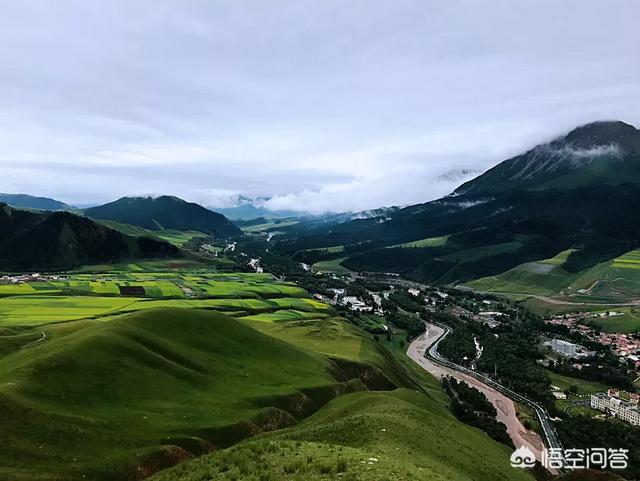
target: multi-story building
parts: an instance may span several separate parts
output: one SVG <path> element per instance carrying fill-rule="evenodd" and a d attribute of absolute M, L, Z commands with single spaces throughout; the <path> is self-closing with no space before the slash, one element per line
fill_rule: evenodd
<path fill-rule="evenodd" d="M 631 424 L 635 426 L 640 426 L 640 408 L 636 403 L 623 400 L 616 396 L 611 396 L 607 393 L 601 392 L 603 393 L 596 393 L 591 395 L 591 407 L 593 408 L 607 413 Z"/>
<path fill-rule="evenodd" d="M 566 341 L 559 339 L 554 338 L 549 341 L 545 342 L 546 347 L 547 346 L 555 352 L 562 355 L 566 357 L 586 357 L 594 355 L 595 353 L 591 351 L 586 351 L 582 346 Z"/>

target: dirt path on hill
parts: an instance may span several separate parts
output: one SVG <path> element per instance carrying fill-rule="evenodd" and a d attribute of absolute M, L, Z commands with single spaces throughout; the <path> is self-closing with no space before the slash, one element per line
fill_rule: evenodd
<path fill-rule="evenodd" d="M 46 340 L 47 339 L 45 331 L 41 331 L 41 337 L 36 340 L 29 343 L 23 346 L 22 349 L 24 349 L 35 345 Z"/>
<path fill-rule="evenodd" d="M 448 375 L 481 391 L 496 408 L 497 412 L 497 420 L 506 425 L 509 436 L 517 447 L 526 446 L 535 454 L 538 460 L 542 460 L 542 451 L 544 444 L 540 436 L 536 433 L 525 428 L 517 417 L 514 403 L 511 399 L 473 377 L 455 370 L 440 365 L 423 356 L 429 348 L 445 332 L 441 328 L 428 323 L 426 332 L 411 343 L 408 348 L 407 355 L 424 369 L 434 376 L 439 379 L 444 376 Z"/>

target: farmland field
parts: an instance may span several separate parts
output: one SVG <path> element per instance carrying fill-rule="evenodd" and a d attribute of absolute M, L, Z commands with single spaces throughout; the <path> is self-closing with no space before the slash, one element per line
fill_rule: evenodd
<path fill-rule="evenodd" d="M 34 325 L 96 317 L 107 315 L 134 303 L 136 299 L 85 296 L 16 296 L 0 298 L 0 326 L 13 325 Z"/>
<path fill-rule="evenodd" d="M 133 269 L 128 272 L 108 272 L 97 274 L 77 273 L 46 280 L 0 286 L 0 325 L 36 325 L 82 319 L 92 319 L 126 312 L 165 307 L 216 309 L 227 311 L 246 311 L 250 313 L 260 313 L 283 310 L 327 313 L 328 306 L 308 298 L 308 293 L 294 284 L 278 281 L 269 274 L 259 273 L 241 273 L 191 272 L 183 274 L 170 271 L 143 272 Z"/>

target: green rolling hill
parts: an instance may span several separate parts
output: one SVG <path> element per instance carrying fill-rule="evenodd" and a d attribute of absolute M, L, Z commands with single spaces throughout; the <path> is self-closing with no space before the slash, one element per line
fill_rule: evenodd
<path fill-rule="evenodd" d="M 34 347 L 20 350 L 0 359 L 3 449 L 0 453 L 0 477 L 12 475 L 14 479 L 31 479 L 47 473 L 51 480 L 64 476 L 80 479 L 85 475 L 90 479 L 128 479 L 133 471 L 149 469 L 144 463 L 171 462 L 171 456 L 164 451 L 195 454 L 218 447 L 224 447 L 258 430 L 290 424 L 307 409 L 315 406 L 313 398 L 303 396 L 300 390 L 332 386 L 338 383 L 331 374 L 329 361 L 262 334 L 221 313 L 184 309 L 163 309 L 135 313 L 104 323 L 78 322 L 50 329 L 51 340 Z M 269 407 L 297 394 L 302 402 L 298 413 L 292 397 L 290 412 Z"/>
<path fill-rule="evenodd" d="M 407 389 L 400 389 L 392 392 L 362 392 L 345 395 L 331 402 L 313 416 L 296 426 L 247 441 L 231 449 L 209 455 L 186 463 L 153 477 L 153 481 L 194 481 L 204 479 L 229 480 L 235 479 L 364 480 L 370 479 L 485 481 L 507 480 L 514 481 L 535 479 L 525 470 L 513 470 L 506 461 L 509 451 L 506 447 L 488 441 L 484 434 L 459 423 L 447 414 L 441 402 Z"/>

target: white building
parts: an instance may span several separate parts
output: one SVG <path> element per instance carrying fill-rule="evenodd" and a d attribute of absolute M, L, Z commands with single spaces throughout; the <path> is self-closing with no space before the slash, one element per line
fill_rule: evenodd
<path fill-rule="evenodd" d="M 573 356 L 578 352 L 579 346 L 573 343 L 558 339 L 553 339 L 544 343 L 549 347 L 555 352 L 562 354 L 566 356 Z"/>
<path fill-rule="evenodd" d="M 355 296 L 344 296 L 340 302 L 344 305 L 348 305 L 352 311 L 359 311 L 363 312 L 365 311 L 369 312 L 374 309 L 370 306 L 366 305 L 365 303 L 361 301 Z"/>
<path fill-rule="evenodd" d="M 609 396 L 608 393 L 596 393 L 591 395 L 591 402 L 590 404 L 592 408 L 605 412 L 635 426 L 640 426 L 640 409 L 637 404 L 621 399 L 618 397 Z"/>
<path fill-rule="evenodd" d="M 591 356 L 596 353 L 592 351 L 585 351 L 583 347 L 577 344 L 566 341 L 559 339 L 551 339 L 550 341 L 546 341 L 544 344 L 552 349 L 553 351 L 566 357 L 586 357 Z"/>

